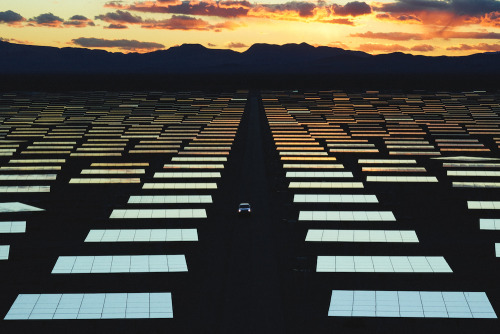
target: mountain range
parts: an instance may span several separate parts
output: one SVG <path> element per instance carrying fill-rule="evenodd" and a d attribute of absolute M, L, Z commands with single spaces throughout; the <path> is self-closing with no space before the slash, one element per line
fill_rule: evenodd
<path fill-rule="evenodd" d="M 77 48 L 59 48 L 16 44 L 0 41 L 0 73 L 7 74 L 148 74 L 156 74 L 219 74 L 223 75 L 232 74 L 344 74 L 434 74 L 500 74 L 500 52 L 485 53 L 456 57 L 441 56 L 435 57 L 411 55 L 397 52 L 379 55 L 372 55 L 363 52 L 323 46 L 315 47 L 305 43 L 299 44 L 272 45 L 268 44 L 254 44 L 248 50 L 241 52 L 223 49 L 211 49 L 198 44 L 185 44 L 167 49 L 146 53 L 123 53 Z"/>

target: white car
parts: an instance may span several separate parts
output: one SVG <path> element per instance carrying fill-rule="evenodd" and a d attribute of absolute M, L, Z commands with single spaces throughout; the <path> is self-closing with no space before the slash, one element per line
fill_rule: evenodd
<path fill-rule="evenodd" d="M 251 213 L 251 208 L 249 203 L 240 203 L 238 209 L 238 213 L 241 214 L 247 214 Z"/>

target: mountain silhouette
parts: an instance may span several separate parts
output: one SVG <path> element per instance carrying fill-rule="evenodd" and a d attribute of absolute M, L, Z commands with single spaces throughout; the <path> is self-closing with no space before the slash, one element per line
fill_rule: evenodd
<path fill-rule="evenodd" d="M 0 73 L 7 74 L 197 74 L 350 74 L 420 74 L 424 73 L 435 74 L 444 73 L 461 74 L 500 74 L 500 53 L 496 52 L 476 54 L 468 56 L 454 57 L 442 56 L 438 57 L 416 56 L 399 52 L 379 55 L 372 55 L 359 51 L 344 50 L 339 48 L 321 46 L 315 47 L 305 43 L 279 45 L 255 44 L 243 52 L 221 49 L 210 49 L 198 44 L 186 44 L 148 53 L 125 53 L 77 48 L 61 48 L 15 44 L 1 41 L 0 46 Z"/>

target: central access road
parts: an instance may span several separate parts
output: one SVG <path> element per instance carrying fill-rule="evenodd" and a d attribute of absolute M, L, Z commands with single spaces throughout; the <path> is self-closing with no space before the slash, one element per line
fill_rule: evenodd
<path fill-rule="evenodd" d="M 264 152 L 266 152 L 265 143 L 262 137 L 267 136 L 263 112 L 260 110 L 259 95 L 251 93 L 247 105 L 245 121 L 240 125 L 246 128 L 239 140 L 244 142 L 244 150 L 241 168 L 240 167 L 235 201 L 251 203 L 252 209 L 251 215 L 247 217 L 235 217 L 231 239 L 230 254 L 228 259 L 226 284 L 224 290 L 220 322 L 220 333 L 272 333 L 277 334 L 285 332 L 285 327 L 282 291 L 279 274 L 279 263 L 276 239 L 278 235 L 278 221 L 272 218 L 273 202 L 271 185 L 266 173 Z"/>

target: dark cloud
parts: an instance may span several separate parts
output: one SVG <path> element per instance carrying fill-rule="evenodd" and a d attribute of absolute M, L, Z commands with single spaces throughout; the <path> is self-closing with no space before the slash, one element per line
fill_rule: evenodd
<path fill-rule="evenodd" d="M 377 15 L 378 19 L 386 19 L 396 21 L 419 22 L 430 25 L 448 27 L 465 25 L 478 24 L 486 26 L 500 27 L 500 1 L 496 0 L 396 0 L 395 2 L 387 3 L 379 3 L 374 6 L 374 10 L 386 13 Z"/>
<path fill-rule="evenodd" d="M 316 4 L 307 2 L 289 2 L 281 4 L 265 4 L 258 6 L 268 12 L 296 12 L 301 17 L 310 17 L 314 15 L 314 10 L 317 6 Z"/>
<path fill-rule="evenodd" d="M 453 13 L 457 15 L 466 15 L 475 16 L 493 12 L 500 11 L 500 1 L 494 0 L 397 0 L 396 2 L 390 3 L 383 3 L 378 6 L 376 10 L 392 13 L 403 13 L 425 11 L 444 11 Z"/>
<path fill-rule="evenodd" d="M 224 7 L 243 7 L 250 8 L 254 6 L 248 1 L 223 1 L 219 4 Z"/>
<path fill-rule="evenodd" d="M 202 19 L 184 15 L 174 15 L 170 18 L 162 20 L 150 19 L 144 19 L 140 16 L 134 15 L 127 11 L 117 10 L 118 11 L 97 16 L 94 18 L 110 23 L 105 29 L 123 29 L 127 28 L 127 24 L 136 24 L 141 26 L 142 28 L 151 29 L 182 30 L 210 30 L 219 31 L 223 29 L 233 29 L 240 25 L 230 22 L 224 22 L 213 25 Z"/>
<path fill-rule="evenodd" d="M 206 44 L 210 47 L 215 47 L 218 45 L 211 43 Z"/>
<path fill-rule="evenodd" d="M 229 48 L 242 48 L 249 47 L 246 44 L 239 42 L 231 42 L 226 45 Z"/>
<path fill-rule="evenodd" d="M 33 42 L 28 41 L 24 40 L 20 40 L 12 38 L 4 38 L 0 37 L 0 41 L 5 42 L 13 43 L 18 44 L 27 44 L 25 45 L 33 44 Z"/>
<path fill-rule="evenodd" d="M 231 3 L 237 6 L 225 6 L 225 2 L 206 2 L 202 1 L 198 2 L 194 2 L 184 1 L 183 3 L 164 6 L 160 6 L 152 5 L 148 2 L 135 4 L 126 8 L 130 10 L 142 12 L 165 13 L 190 15 L 211 16 L 225 17 L 229 18 L 246 16 L 250 8 L 246 6 L 246 2 L 236 2 L 232 1 Z"/>
<path fill-rule="evenodd" d="M 94 18 L 100 20 L 110 23 L 122 23 L 136 24 L 141 23 L 144 21 L 143 20 L 140 16 L 136 16 L 128 12 L 120 10 L 115 11 L 117 12 L 111 12 L 103 15 L 99 15 Z"/>
<path fill-rule="evenodd" d="M 300 20 L 351 25 L 355 23 L 348 19 L 343 19 L 338 17 L 350 16 L 354 17 L 371 13 L 372 9 L 367 3 L 359 1 L 350 2 L 344 5 L 328 4 L 322 0 L 316 2 L 302 1 L 292 1 L 281 3 L 268 4 L 254 3 L 245 0 L 237 1 L 231 0 L 225 1 L 207 0 L 193 1 L 157 1 L 139 1 L 129 5 L 117 1 L 108 2 L 105 6 L 107 7 L 138 12 L 159 13 L 165 13 L 181 15 L 211 16 L 227 18 L 246 17 L 251 17 L 264 18 L 276 20 L 288 20 L 295 21 Z"/>
<path fill-rule="evenodd" d="M 25 19 L 19 14 L 10 10 L 6 10 L 8 11 L 0 12 L 0 23 L 14 24 L 17 23 L 24 21 Z"/>
<path fill-rule="evenodd" d="M 92 22 L 82 21 L 65 21 L 64 24 L 66 26 L 79 27 L 94 26 L 96 25 Z"/>
<path fill-rule="evenodd" d="M 89 20 L 88 18 L 82 15 L 76 15 L 72 16 L 69 20 L 76 21 L 85 21 Z"/>
<path fill-rule="evenodd" d="M 443 1 L 437 0 L 396 0 L 395 2 L 387 3 L 382 3 L 374 9 L 381 11 L 392 13 L 403 13 L 421 11 L 433 11 L 437 10 L 444 11 L 448 9 L 451 2 L 447 0 Z"/>
<path fill-rule="evenodd" d="M 91 26 L 95 26 L 94 22 L 93 22 L 89 19 L 86 17 L 82 15 L 73 15 L 69 20 L 64 22 L 64 26 L 81 27 Z"/>
<path fill-rule="evenodd" d="M 398 21 L 402 22 L 417 23 L 421 22 L 421 19 L 414 15 L 394 15 L 386 13 L 381 13 L 383 14 L 377 14 L 376 17 L 377 19 L 384 20 Z"/>
<path fill-rule="evenodd" d="M 333 10 L 336 15 L 345 16 L 357 16 L 369 14 L 372 12 L 372 8 L 367 4 L 365 2 L 353 1 L 355 2 L 350 2 L 342 6 L 343 5 L 337 5 L 335 4 L 331 6 Z"/>
<path fill-rule="evenodd" d="M 162 44 L 151 42 L 143 42 L 135 40 L 127 40 L 123 39 L 119 40 L 111 40 L 96 38 L 83 38 L 73 39 L 72 43 L 79 46 L 91 48 L 116 48 L 121 50 L 134 51 L 145 51 L 161 49 L 166 47 Z"/>
<path fill-rule="evenodd" d="M 30 19 L 29 22 L 36 25 L 53 27 L 57 27 L 61 26 L 64 21 L 63 19 L 51 13 L 45 13 Z"/>
<path fill-rule="evenodd" d="M 128 27 L 128 26 L 120 24 L 111 24 L 107 26 L 106 25 L 105 29 L 127 29 Z"/>

